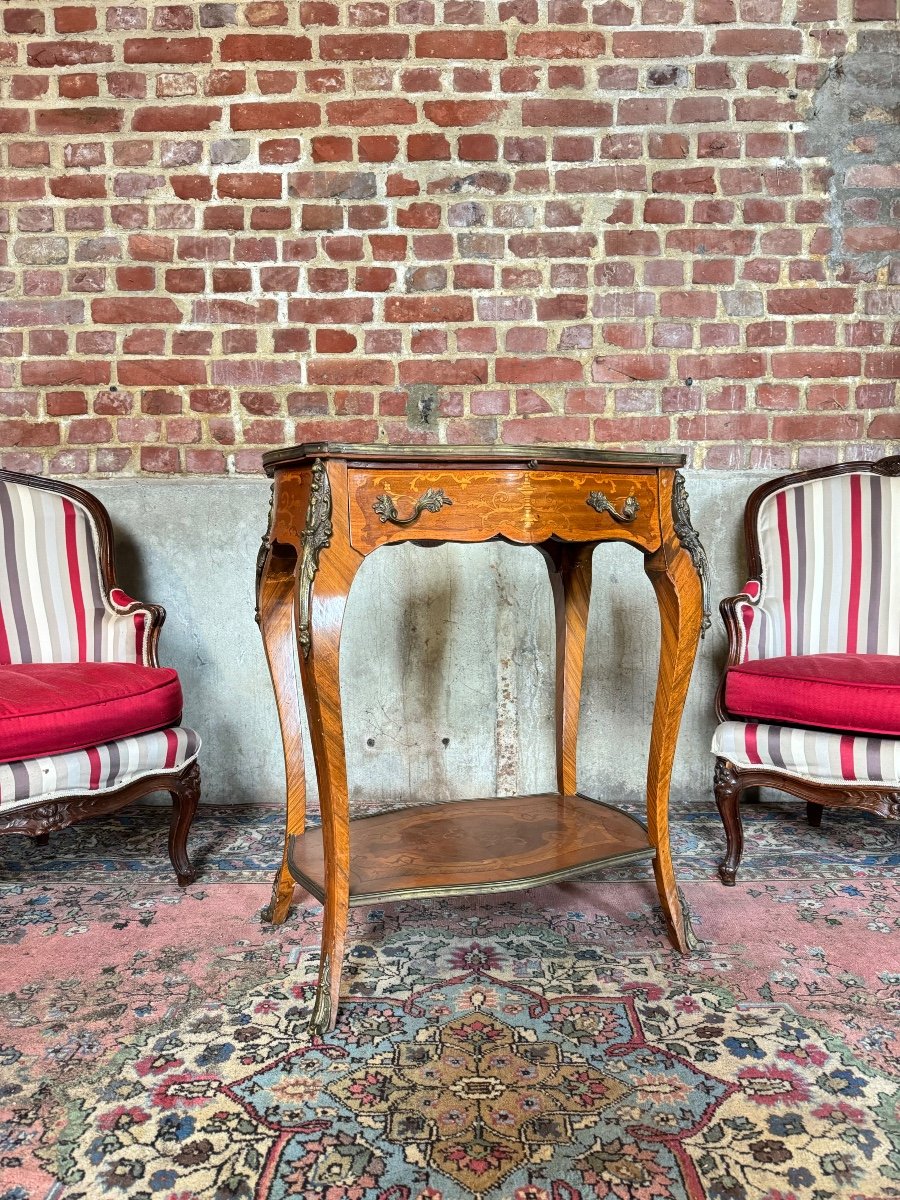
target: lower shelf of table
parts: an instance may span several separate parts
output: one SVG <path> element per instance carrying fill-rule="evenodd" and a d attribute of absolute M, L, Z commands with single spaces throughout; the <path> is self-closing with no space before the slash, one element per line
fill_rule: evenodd
<path fill-rule="evenodd" d="M 550 793 L 530 796 L 498 797 L 423 805 L 350 820 L 350 904 L 394 899 L 514 890 L 574 878 L 601 866 L 654 858 L 644 824 L 618 809 L 583 796 Z M 316 828 L 290 840 L 288 863 L 293 878 L 321 901 L 326 893 L 322 829 Z"/>

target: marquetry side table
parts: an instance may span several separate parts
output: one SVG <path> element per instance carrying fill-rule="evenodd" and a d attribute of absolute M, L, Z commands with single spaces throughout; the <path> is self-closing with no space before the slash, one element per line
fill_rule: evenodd
<path fill-rule="evenodd" d="M 518 889 L 584 875 L 603 865 L 650 859 L 672 942 L 683 953 L 693 944 L 690 922 L 674 877 L 668 834 L 668 794 L 678 730 L 701 629 L 709 624 L 705 605 L 706 557 L 690 520 L 680 455 L 527 448 L 406 447 L 311 444 L 268 453 L 264 467 L 273 480 L 272 506 L 257 569 L 257 610 L 281 723 L 287 782 L 285 849 L 265 917 L 277 925 L 285 920 L 296 881 L 325 905 L 318 990 L 310 1027 L 320 1035 L 335 1026 L 349 905 L 404 898 Z M 401 542 L 480 542 L 497 538 L 538 547 L 548 566 L 556 617 L 557 793 L 430 804 L 350 820 L 339 683 L 339 650 L 343 616 L 352 581 L 365 556 L 380 547 Z M 576 792 L 576 744 L 593 549 L 604 541 L 624 541 L 640 550 L 656 594 L 661 622 L 661 650 L 647 774 L 647 826 L 617 809 Z M 305 782 L 295 660 L 299 665 L 320 792 L 322 828 L 305 831 Z"/>

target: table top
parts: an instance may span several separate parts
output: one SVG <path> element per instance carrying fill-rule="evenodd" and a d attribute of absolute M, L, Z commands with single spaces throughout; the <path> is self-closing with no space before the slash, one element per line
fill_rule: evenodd
<path fill-rule="evenodd" d="M 272 475 L 277 468 L 300 465 L 313 459 L 345 459 L 367 464 L 456 463 L 474 466 L 499 466 L 533 468 L 543 466 L 628 466 L 654 469 L 660 467 L 684 467 L 686 456 L 679 453 L 643 453 L 624 451 L 543 446 L 358 445 L 324 442 L 316 442 L 270 451 L 263 455 L 263 465 L 267 474 Z"/>

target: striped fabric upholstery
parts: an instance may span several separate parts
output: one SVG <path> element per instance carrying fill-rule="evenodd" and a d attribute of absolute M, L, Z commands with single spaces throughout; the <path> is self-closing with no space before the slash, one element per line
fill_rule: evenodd
<path fill-rule="evenodd" d="M 31 803 L 121 787 L 143 776 L 168 771 L 176 773 L 198 756 L 200 737 L 190 728 L 178 727 L 141 735 L 66 754 L 0 765 L 0 813 Z"/>
<path fill-rule="evenodd" d="M 80 503 L 53 491 L 0 480 L 0 548 L 4 554 L 0 573 L 0 665 L 54 662 L 145 662 L 145 633 L 148 615 L 144 610 L 125 616 L 116 609 L 126 606 L 124 592 L 107 602 L 99 574 L 97 531 L 90 514 Z"/>
<path fill-rule="evenodd" d="M 900 740 L 860 735 L 852 735 L 752 722 L 725 721 L 716 728 L 711 752 L 742 768 L 761 767 L 787 775 L 825 784 L 865 783 L 884 786 L 896 786 L 900 781 Z"/>
<path fill-rule="evenodd" d="M 782 656 L 827 653 L 900 654 L 900 569 L 891 570 L 891 562 L 900 562 L 900 478 L 861 471 L 800 482 L 768 496 L 759 508 L 757 528 L 762 562 L 762 589 L 752 584 L 751 601 L 737 605 L 742 628 L 740 658 L 744 661 Z"/>

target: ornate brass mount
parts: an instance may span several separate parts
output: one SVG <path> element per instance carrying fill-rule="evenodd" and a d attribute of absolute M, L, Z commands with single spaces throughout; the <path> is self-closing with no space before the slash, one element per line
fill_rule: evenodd
<path fill-rule="evenodd" d="M 445 505 L 452 505 L 452 500 L 440 489 L 429 488 L 415 504 L 411 515 L 405 518 L 398 517 L 396 507 L 390 497 L 386 494 L 379 495 L 373 505 L 374 510 L 383 524 L 389 522 L 398 526 L 407 526 L 413 524 L 419 517 L 423 511 L 436 513 Z"/>
<path fill-rule="evenodd" d="M 592 491 L 585 502 L 598 513 L 608 512 L 618 523 L 627 523 L 633 521 L 639 512 L 639 503 L 633 495 L 629 496 L 623 503 L 621 512 L 617 511 L 612 503 L 602 491 Z"/>
<path fill-rule="evenodd" d="M 682 545 L 689 554 L 700 577 L 702 589 L 703 613 L 701 627 L 701 638 L 711 626 L 710 598 L 710 577 L 707 557 L 699 537 L 692 525 L 688 501 L 688 495 L 684 478 L 680 471 L 675 471 L 672 498 L 673 520 L 674 530 Z"/>
<path fill-rule="evenodd" d="M 322 550 L 329 546 L 333 530 L 331 518 L 332 506 L 330 486 L 325 466 L 321 458 L 313 462 L 310 496 L 305 527 L 302 533 L 303 551 L 298 580 L 299 612 L 298 621 L 298 641 L 302 648 L 304 657 L 308 657 L 311 645 L 310 626 L 310 611 L 313 580 L 318 570 L 319 557 Z"/>

